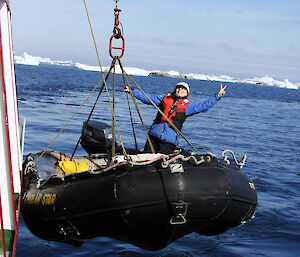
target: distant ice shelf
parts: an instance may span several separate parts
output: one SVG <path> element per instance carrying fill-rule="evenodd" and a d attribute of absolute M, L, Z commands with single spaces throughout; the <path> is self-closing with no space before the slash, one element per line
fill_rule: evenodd
<path fill-rule="evenodd" d="M 283 88 L 296 89 L 300 89 L 300 82 L 296 83 L 293 83 L 286 79 L 283 81 L 276 80 L 268 76 L 242 79 L 240 78 L 233 78 L 224 74 L 219 76 L 202 74 L 188 73 L 189 74 L 182 73 L 172 70 L 166 72 L 157 70 L 151 71 L 133 67 L 124 67 L 125 72 L 130 75 L 141 76 L 160 76 L 176 78 L 185 79 L 201 80 L 212 81 L 229 82 L 236 83 L 259 84 L 269 86 L 274 86 Z M 35 56 L 30 55 L 25 52 L 22 56 L 15 56 L 15 64 L 32 65 L 37 66 L 41 64 L 45 64 L 65 66 L 69 66 L 84 70 L 91 71 L 100 71 L 99 66 L 93 66 L 85 64 L 78 63 L 74 63 L 71 61 L 54 61 L 49 58 L 46 58 Z M 117 64 L 116 69 L 116 73 L 121 74 L 121 69 Z M 102 67 L 102 72 L 107 72 L 109 69 L 109 67 Z"/>

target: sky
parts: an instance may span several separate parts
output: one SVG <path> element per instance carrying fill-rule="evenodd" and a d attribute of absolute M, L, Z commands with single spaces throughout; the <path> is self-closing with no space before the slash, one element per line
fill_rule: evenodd
<path fill-rule="evenodd" d="M 237 78 L 246 78 L 261 77 L 266 75 L 278 79 L 288 79 L 293 82 L 300 82 L 300 0 L 294 0 L 179 0 L 119 0 L 118 6 L 122 11 L 120 15 L 120 20 L 123 26 L 126 48 L 122 62 L 125 67 L 136 67 L 148 70 L 159 70 L 164 71 L 175 70 L 182 73 L 193 73 L 213 75 L 227 75 Z M 12 16 L 12 25 L 15 55 L 21 55 L 25 52 L 33 56 L 48 57 L 55 60 L 79 62 L 84 64 L 97 65 L 97 59 L 91 36 L 85 11 L 83 0 L 10 0 Z M 112 32 L 114 21 L 113 10 L 115 6 L 115 0 L 86 0 L 101 60 L 102 66 L 109 66 L 111 61 L 108 51 L 108 43 Z"/>

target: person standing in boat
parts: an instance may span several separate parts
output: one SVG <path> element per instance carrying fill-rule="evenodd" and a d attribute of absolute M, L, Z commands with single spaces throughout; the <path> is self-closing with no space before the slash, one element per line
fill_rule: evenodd
<path fill-rule="evenodd" d="M 220 85 L 220 89 L 218 93 L 210 97 L 204 102 L 190 102 L 187 98 L 190 94 L 190 90 L 189 85 L 185 82 L 180 82 L 176 84 L 175 88 L 172 92 L 168 93 L 163 96 L 158 94 L 147 94 L 148 96 L 174 124 L 181 132 L 183 124 L 187 117 L 200 113 L 205 112 L 217 103 L 226 92 L 226 86 Z M 148 132 L 151 141 L 156 152 L 167 154 L 173 153 L 178 143 L 178 135 L 177 133 L 163 116 L 158 112 L 155 119 Z M 146 104 L 152 104 L 140 90 L 135 89 L 133 92 L 134 97 Z M 151 152 L 151 149 L 148 140 L 147 141 L 144 148 L 144 152 Z M 126 85 L 123 91 L 129 92 L 130 88 Z"/>

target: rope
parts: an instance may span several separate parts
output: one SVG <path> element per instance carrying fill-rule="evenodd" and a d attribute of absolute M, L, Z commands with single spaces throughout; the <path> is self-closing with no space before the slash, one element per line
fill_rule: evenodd
<path fill-rule="evenodd" d="M 118 163 L 116 163 L 104 169 L 97 171 L 99 170 L 95 171 L 97 170 L 88 170 L 89 173 L 92 174 L 96 175 L 99 174 L 103 173 L 115 168 L 121 164 Z"/>
<path fill-rule="evenodd" d="M 100 170 L 89 170 L 88 172 L 91 174 L 100 174 L 104 172 L 106 172 L 117 167 L 122 165 L 129 164 L 132 166 L 143 166 L 148 165 L 168 157 L 169 156 L 163 155 L 160 156 L 152 160 L 140 162 L 135 162 L 130 159 L 132 158 L 126 158 L 125 156 L 125 161 L 115 163 L 116 160 L 117 162 L 117 159 L 115 159 L 112 165 L 104 169 Z"/>
<path fill-rule="evenodd" d="M 36 160 L 34 163 L 34 159 L 33 157 L 29 155 L 29 157 L 28 155 L 25 161 L 26 164 L 24 168 L 23 166 L 23 174 L 26 175 L 30 174 L 30 173 L 38 171 L 36 169 Z"/>
<path fill-rule="evenodd" d="M 230 153 L 232 156 L 236 164 L 236 165 L 240 167 L 241 170 L 245 164 L 247 156 L 245 155 L 244 154 L 242 158 L 239 162 L 237 159 L 234 152 L 230 150 L 227 149 L 223 151 L 222 154 L 221 154 L 224 159 L 225 162 L 229 165 L 230 165 L 230 161 L 228 160 L 228 156 L 226 156 L 226 153 Z"/>
<path fill-rule="evenodd" d="M 162 165 L 161 163 L 162 168 L 166 168 L 170 165 L 169 164 L 178 160 L 184 161 L 188 161 L 192 159 L 196 165 L 198 165 L 207 161 L 208 162 L 212 161 L 211 160 L 211 156 L 208 155 L 207 158 L 207 160 L 204 159 L 204 155 L 202 155 L 200 156 L 200 160 L 197 159 L 196 156 L 193 155 L 185 157 L 184 155 L 178 155 L 171 159 L 165 158 L 163 158 L 163 159 Z"/>
<path fill-rule="evenodd" d="M 199 161 L 195 155 L 187 156 L 182 155 L 178 155 L 172 158 L 170 156 L 166 155 L 163 154 L 152 160 L 138 162 L 134 161 L 132 161 L 132 159 L 125 156 L 122 160 L 118 162 L 118 158 L 115 158 L 112 163 L 114 163 L 114 164 L 104 169 L 100 170 L 89 170 L 89 173 L 94 174 L 99 174 L 105 172 L 122 165 L 129 164 L 132 166 L 143 166 L 151 164 L 160 160 L 164 160 L 161 164 L 162 168 L 167 168 L 170 164 L 175 162 L 179 160 L 186 162 L 191 160 L 194 161 L 195 166 L 205 162 L 210 162 L 215 155 L 208 153 L 206 155 L 202 155 L 201 154 Z M 120 157 L 122 156 L 117 156 Z M 207 157 L 206 159 L 204 158 Z"/>

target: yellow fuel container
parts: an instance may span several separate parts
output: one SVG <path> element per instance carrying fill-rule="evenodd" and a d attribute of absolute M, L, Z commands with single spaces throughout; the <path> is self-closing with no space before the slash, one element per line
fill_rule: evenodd
<path fill-rule="evenodd" d="M 83 160 L 83 161 L 66 160 L 62 160 L 57 162 L 57 171 L 61 174 L 69 174 L 79 172 L 83 172 L 88 170 L 89 168 L 89 166 L 87 162 Z"/>

